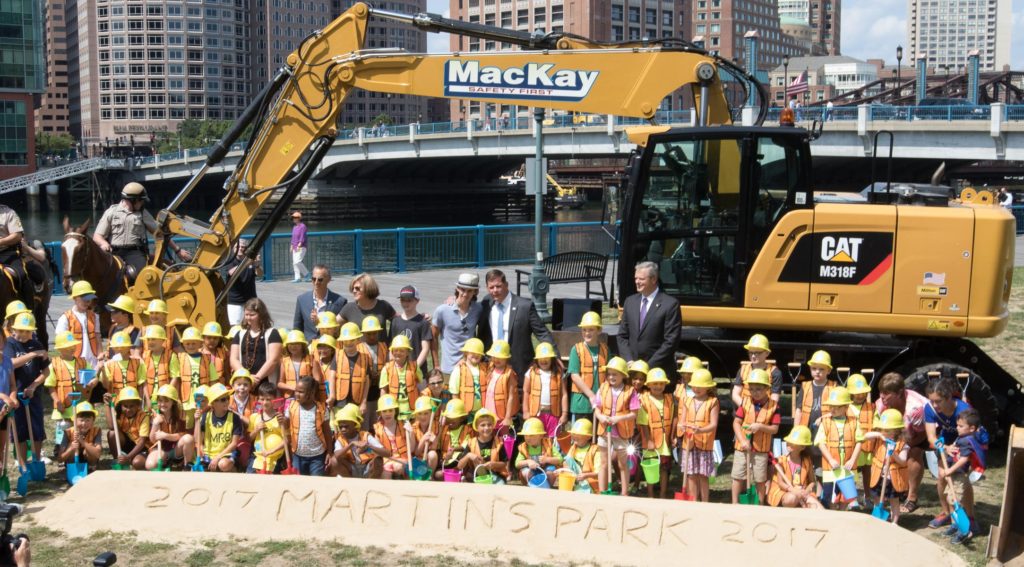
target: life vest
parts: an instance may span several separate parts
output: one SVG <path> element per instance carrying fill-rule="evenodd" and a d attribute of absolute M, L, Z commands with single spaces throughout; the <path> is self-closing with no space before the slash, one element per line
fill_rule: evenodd
<path fill-rule="evenodd" d="M 126 386 L 137 387 L 138 383 L 138 368 L 141 361 L 131 357 L 127 362 L 127 368 L 122 368 L 121 361 L 108 361 L 105 365 L 105 372 L 108 377 L 108 389 L 110 394 L 115 398 L 120 391 Z"/>
<path fill-rule="evenodd" d="M 810 416 L 813 406 L 813 390 L 812 388 L 813 380 L 802 382 L 802 395 L 800 419 L 799 425 L 809 426 L 810 422 Z M 836 381 L 828 380 L 822 392 L 821 399 L 823 400 L 827 399 L 831 390 L 836 385 Z"/>
<path fill-rule="evenodd" d="M 776 411 L 776 403 L 769 398 L 761 406 L 760 411 L 756 411 L 753 401 L 749 398 L 745 398 L 742 405 L 744 414 L 742 425 L 746 426 L 757 423 L 764 425 L 771 425 L 772 418 Z M 753 434 L 752 443 L 752 452 L 767 453 L 771 451 L 772 441 L 772 434 L 767 432 L 760 431 Z M 734 446 L 737 451 L 741 450 L 738 438 Z"/>
<path fill-rule="evenodd" d="M 146 383 L 152 388 L 154 396 L 159 386 L 170 383 L 169 364 L 172 354 L 170 350 L 165 350 L 160 357 L 157 364 L 153 364 L 153 357 L 151 352 L 147 349 L 144 353 L 143 360 L 146 361 Z"/>
<path fill-rule="evenodd" d="M 214 417 L 213 411 L 208 411 L 204 417 L 203 444 L 203 448 L 204 452 L 207 456 L 216 455 L 225 450 L 231 443 L 235 420 L 240 419 L 237 415 L 229 411 L 225 415 L 224 423 L 219 426 L 215 425 L 213 421 Z"/>
<path fill-rule="evenodd" d="M 663 410 L 659 412 L 653 397 L 649 392 L 645 392 L 640 397 L 641 406 L 645 411 L 648 417 L 648 428 L 656 449 L 661 447 L 663 442 L 667 444 L 666 435 L 671 435 L 667 430 L 671 427 L 671 423 L 674 415 L 673 398 L 667 394 L 663 394 L 662 400 L 663 404 Z"/>
<path fill-rule="evenodd" d="M 179 394 L 183 404 L 187 404 L 192 399 L 193 393 L 193 389 L 197 388 L 201 385 L 210 385 L 209 375 L 210 361 L 207 355 L 200 353 L 198 364 L 199 366 L 197 373 L 193 367 L 196 363 L 190 354 L 186 352 L 176 353 L 178 358 L 179 372 Z"/>
<path fill-rule="evenodd" d="M 229 355 L 227 349 L 223 346 L 219 346 L 211 352 L 204 347 L 203 351 L 209 358 L 213 364 L 217 374 L 218 380 L 226 386 L 230 386 L 230 368 L 228 364 Z"/>
<path fill-rule="evenodd" d="M 901 464 L 896 461 L 895 456 L 901 452 L 906 445 L 905 440 L 901 439 L 897 441 L 892 455 L 889 459 L 889 484 L 895 492 L 906 492 L 909 488 L 907 469 L 906 463 Z M 882 441 L 875 444 L 871 454 L 871 469 L 870 482 L 872 487 L 876 486 L 880 481 L 887 451 L 887 444 Z"/>
<path fill-rule="evenodd" d="M 442 428 L 438 437 L 440 442 L 437 450 L 443 455 L 447 453 L 448 449 L 453 447 L 452 428 L 447 424 Z M 463 447 L 467 440 L 473 437 L 474 432 L 467 422 L 460 429 L 457 434 L 454 447 Z"/>
<path fill-rule="evenodd" d="M 845 419 L 840 432 L 836 426 L 837 424 L 830 415 L 823 415 L 819 430 L 824 429 L 826 445 L 831 455 L 843 465 L 843 461 L 850 458 L 856 446 L 857 426 L 857 421 L 852 419 Z M 823 470 L 830 471 L 832 467 L 828 459 L 822 459 Z"/>
<path fill-rule="evenodd" d="M 412 360 L 407 360 L 404 370 L 404 391 L 410 408 L 414 407 L 415 403 L 419 396 L 417 367 Z M 400 380 L 403 369 L 398 368 L 396 361 L 392 360 L 385 365 L 382 372 L 387 379 L 386 393 L 394 396 L 397 400 L 400 396 L 400 392 L 403 388 L 402 380 Z"/>
<path fill-rule="evenodd" d="M 500 420 L 513 416 L 518 412 L 518 398 L 515 386 L 517 382 L 515 374 L 510 365 L 494 381 L 494 406 L 493 410 Z M 484 404 L 488 398 L 488 389 L 493 376 L 493 370 L 489 369 L 486 376 L 487 380 L 481 375 L 480 385 L 481 395 L 481 403 Z M 510 380 L 513 385 L 510 397 L 508 392 Z"/>
<path fill-rule="evenodd" d="M 595 472 L 595 456 L 597 453 L 597 445 L 592 443 L 588 445 L 585 449 L 582 449 L 574 443 L 567 452 L 566 459 L 571 458 L 579 464 L 581 473 L 591 473 Z M 599 488 L 597 478 L 586 479 L 590 485 L 592 492 L 596 494 Z M 584 452 L 582 458 L 579 457 L 580 450 Z"/>
<path fill-rule="evenodd" d="M 256 397 L 251 391 L 246 402 L 242 407 L 238 407 L 238 403 L 233 393 L 229 397 L 229 409 L 242 417 L 247 422 L 255 410 Z"/>
<path fill-rule="evenodd" d="M 75 346 L 75 357 L 80 357 L 84 349 L 84 341 L 89 341 L 92 355 L 96 356 L 100 354 L 100 341 L 99 330 L 96 325 L 95 320 L 95 315 L 92 309 L 86 311 L 86 323 L 87 333 L 83 335 L 83 328 L 81 323 L 75 315 L 75 311 L 72 308 L 64 313 L 68 325 L 68 329 L 77 339 L 81 339 L 81 343 Z"/>
<path fill-rule="evenodd" d="M 541 370 L 534 364 L 529 369 L 524 380 L 524 391 L 528 391 L 530 395 L 524 395 L 524 404 L 523 413 L 524 417 L 534 417 L 539 415 L 541 407 L 542 383 Z M 553 367 L 549 378 L 550 410 L 551 414 L 556 417 L 561 417 L 562 410 L 561 397 L 562 390 L 560 377 L 558 376 L 557 369 Z"/>
<path fill-rule="evenodd" d="M 541 440 L 541 452 L 537 455 L 531 455 L 529 451 L 529 446 L 526 442 L 520 443 L 518 450 L 518 457 L 515 461 L 514 465 L 518 467 L 520 459 L 533 459 L 536 457 L 550 457 L 554 456 L 553 444 L 551 438 L 543 437 Z"/>
<path fill-rule="evenodd" d="M 296 375 L 294 360 L 289 356 L 283 356 L 280 363 L 280 369 L 278 385 L 290 386 L 294 390 L 297 384 L 297 379 L 301 376 L 313 376 L 313 360 L 311 356 L 307 354 L 300 360 L 298 375 Z"/>
<path fill-rule="evenodd" d="M 634 394 L 634 389 L 628 385 L 624 385 L 614 404 L 612 400 L 612 390 L 610 384 L 606 382 L 600 386 L 598 394 L 600 398 L 602 411 L 607 415 L 621 415 L 630 413 L 629 404 L 630 400 Z M 619 421 L 615 426 L 619 437 L 625 440 L 631 439 L 635 432 L 635 419 Z M 604 428 L 600 433 L 606 433 L 609 426 L 601 424 Z"/>
<path fill-rule="evenodd" d="M 484 399 L 485 380 L 489 378 L 490 369 L 486 363 L 482 362 L 477 366 L 479 375 L 477 385 L 474 384 L 474 377 L 465 358 L 458 361 L 452 373 L 458 373 L 459 379 L 459 390 L 457 395 L 464 402 L 466 410 L 472 412 L 476 405 L 476 392 L 479 388 L 479 398 L 481 405 Z"/>
<path fill-rule="evenodd" d="M 710 417 L 720 410 L 718 399 L 710 396 L 698 407 L 696 398 L 684 397 L 679 413 L 682 414 L 685 407 L 685 425 L 700 427 L 708 426 L 711 422 Z M 715 431 L 700 433 L 695 433 L 691 436 L 684 435 L 683 443 L 686 450 L 696 449 L 702 451 L 709 451 L 713 450 L 716 433 Z"/>
<path fill-rule="evenodd" d="M 348 355 L 342 350 L 338 350 L 335 386 L 333 391 L 335 401 L 349 401 L 360 405 L 366 398 L 368 393 L 368 383 L 372 366 L 372 360 L 369 353 L 364 349 L 360 349 L 357 355 L 355 366 L 351 369 Z"/>
<path fill-rule="evenodd" d="M 291 450 L 293 451 L 297 448 L 298 436 L 300 424 L 300 413 L 301 407 L 298 401 L 293 399 L 289 407 L 289 436 Z M 325 450 L 329 452 L 332 448 L 328 446 L 327 438 L 323 426 L 325 420 L 326 410 L 325 404 L 319 402 L 315 404 L 315 433 L 320 440 Z"/>
<path fill-rule="evenodd" d="M 574 382 L 572 392 L 590 396 L 593 391 L 594 361 L 589 349 L 585 342 L 580 342 L 575 345 L 576 354 L 580 362 L 580 377 L 590 390 L 589 392 L 581 392 Z M 597 358 L 599 387 L 606 382 L 607 376 L 607 372 L 602 369 L 606 366 L 608 359 L 608 348 L 606 344 L 599 344 L 599 350 Z"/>
<path fill-rule="evenodd" d="M 73 361 L 73 372 L 69 370 L 63 359 L 54 360 L 51 364 L 56 380 L 56 393 L 55 398 L 60 400 L 66 409 L 71 407 L 71 398 L 70 394 L 78 390 L 78 383 L 77 378 L 79 371 L 84 370 L 87 365 L 86 360 L 76 355 Z"/>
<path fill-rule="evenodd" d="M 404 428 L 400 423 L 396 421 L 396 428 L 394 436 L 390 436 L 382 422 L 375 423 L 373 427 L 375 435 L 382 445 L 389 450 L 394 458 L 403 459 L 407 458 L 407 441 Z"/>
<path fill-rule="evenodd" d="M 129 418 L 122 413 L 118 415 L 117 420 L 119 431 L 125 435 L 125 437 L 133 442 L 138 443 L 143 434 L 143 424 L 146 424 L 146 430 L 145 434 L 148 435 L 148 429 L 149 415 L 140 409 L 134 418 Z"/>
<path fill-rule="evenodd" d="M 750 398 L 749 386 L 748 386 L 747 381 L 750 374 L 753 369 L 752 364 L 748 361 L 741 362 L 740 373 L 742 384 L 741 398 Z M 773 361 L 768 361 L 765 369 L 771 379 L 772 375 L 775 371 L 776 367 Z"/>
<path fill-rule="evenodd" d="M 786 476 L 786 480 L 792 485 L 813 490 L 814 484 L 816 480 L 814 474 L 815 469 L 813 461 L 807 451 L 801 455 L 799 473 L 795 473 L 790 459 L 788 455 L 778 458 L 777 463 Z M 784 496 L 787 492 L 783 487 L 778 471 L 772 471 L 768 492 L 768 503 L 772 506 L 779 506 Z"/>
<path fill-rule="evenodd" d="M 342 450 L 343 454 L 353 441 L 367 441 L 369 437 L 369 432 L 360 430 L 354 439 L 350 440 L 341 435 L 340 434 L 337 438 Z M 366 464 L 370 462 L 378 456 L 367 448 L 361 451 L 352 451 L 352 454 L 358 459 L 361 464 Z"/>

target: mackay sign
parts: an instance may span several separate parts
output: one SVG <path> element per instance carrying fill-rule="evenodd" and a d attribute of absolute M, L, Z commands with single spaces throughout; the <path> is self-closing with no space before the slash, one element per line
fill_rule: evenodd
<path fill-rule="evenodd" d="M 507 67 L 492 65 L 481 66 L 478 60 L 451 60 L 445 64 L 444 96 L 466 96 L 546 100 L 581 101 L 589 94 L 599 75 L 599 71 L 571 69 L 557 69 L 554 63 L 528 63 L 524 65 Z"/>

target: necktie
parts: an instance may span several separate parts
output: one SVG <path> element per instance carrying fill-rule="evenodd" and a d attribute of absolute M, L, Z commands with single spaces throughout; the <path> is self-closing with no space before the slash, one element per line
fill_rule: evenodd
<path fill-rule="evenodd" d="M 498 310 L 497 333 L 497 340 L 505 340 L 504 319 L 505 307 L 504 303 L 497 304 Z"/>
<path fill-rule="evenodd" d="M 644 324 L 648 308 L 648 298 L 644 297 L 642 300 L 639 321 L 640 328 L 642 328 Z"/>

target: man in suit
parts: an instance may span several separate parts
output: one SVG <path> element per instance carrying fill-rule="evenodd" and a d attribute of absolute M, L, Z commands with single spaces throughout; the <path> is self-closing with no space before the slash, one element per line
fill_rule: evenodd
<path fill-rule="evenodd" d="M 521 385 L 525 373 L 534 359 L 534 349 L 531 335 L 536 336 L 539 341 L 554 344 L 551 333 L 541 320 L 532 300 L 510 294 L 506 276 L 502 271 L 495 269 L 487 272 L 485 278 L 488 294 L 481 302 L 483 312 L 480 319 L 478 335 L 489 349 L 494 340 L 504 340 L 510 343 L 511 351 L 511 366 L 518 376 Z"/>
<path fill-rule="evenodd" d="M 347 302 L 345 298 L 327 288 L 331 278 L 330 270 L 325 264 L 316 264 L 311 273 L 313 289 L 297 297 L 295 313 L 293 319 L 293 329 L 301 329 L 308 341 L 317 337 L 319 333 L 317 329 L 318 315 L 326 311 L 331 311 L 337 315 Z"/>
<path fill-rule="evenodd" d="M 623 306 L 622 318 L 617 339 L 619 355 L 628 360 L 644 360 L 653 368 L 657 367 L 662 369 L 672 378 L 676 377 L 675 352 L 681 333 L 680 307 L 678 301 L 673 297 L 661 292 L 658 286 L 658 265 L 652 262 L 642 262 L 636 266 L 634 277 L 637 292 L 626 299 Z"/>

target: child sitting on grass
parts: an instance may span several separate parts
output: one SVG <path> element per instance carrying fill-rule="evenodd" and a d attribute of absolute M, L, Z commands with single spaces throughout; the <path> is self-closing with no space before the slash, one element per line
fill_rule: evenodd
<path fill-rule="evenodd" d="M 549 484 L 554 485 L 556 477 L 555 469 L 561 465 L 563 461 L 557 446 L 547 435 L 543 423 L 537 418 L 528 418 L 524 424 L 520 435 L 524 436 L 525 440 L 520 446 L 515 461 L 515 466 L 519 471 L 523 485 L 529 485 L 530 478 L 539 474 L 545 474 Z"/>
<path fill-rule="evenodd" d="M 96 413 L 91 404 L 87 402 L 79 402 L 75 409 L 75 423 L 73 428 L 68 429 L 65 435 L 66 447 L 60 454 L 60 460 L 65 464 L 76 463 L 76 455 L 80 461 L 85 461 L 93 470 L 98 465 L 102 450 L 100 442 L 100 429 L 95 426 Z"/>
<path fill-rule="evenodd" d="M 208 461 L 207 470 L 214 472 L 234 472 L 238 458 L 238 446 L 242 439 L 245 430 L 242 419 L 229 409 L 229 401 L 230 391 L 222 384 L 218 383 L 209 387 L 205 396 L 212 408 L 204 414 L 201 422 L 200 431 L 202 438 L 202 448 L 201 453 Z"/>
<path fill-rule="evenodd" d="M 110 415 L 108 405 L 108 423 L 117 420 L 117 432 L 120 437 L 120 444 L 121 454 L 115 455 L 117 444 L 115 440 L 115 433 L 113 429 L 107 432 L 108 447 L 112 457 L 123 466 L 130 466 L 135 470 L 145 470 L 147 451 L 145 440 L 150 436 L 150 417 L 148 413 L 142 410 L 142 401 L 137 388 L 129 386 L 119 390 L 114 406 L 116 417 Z M 104 402 L 109 404 L 112 398 L 110 394 L 104 394 Z"/>

